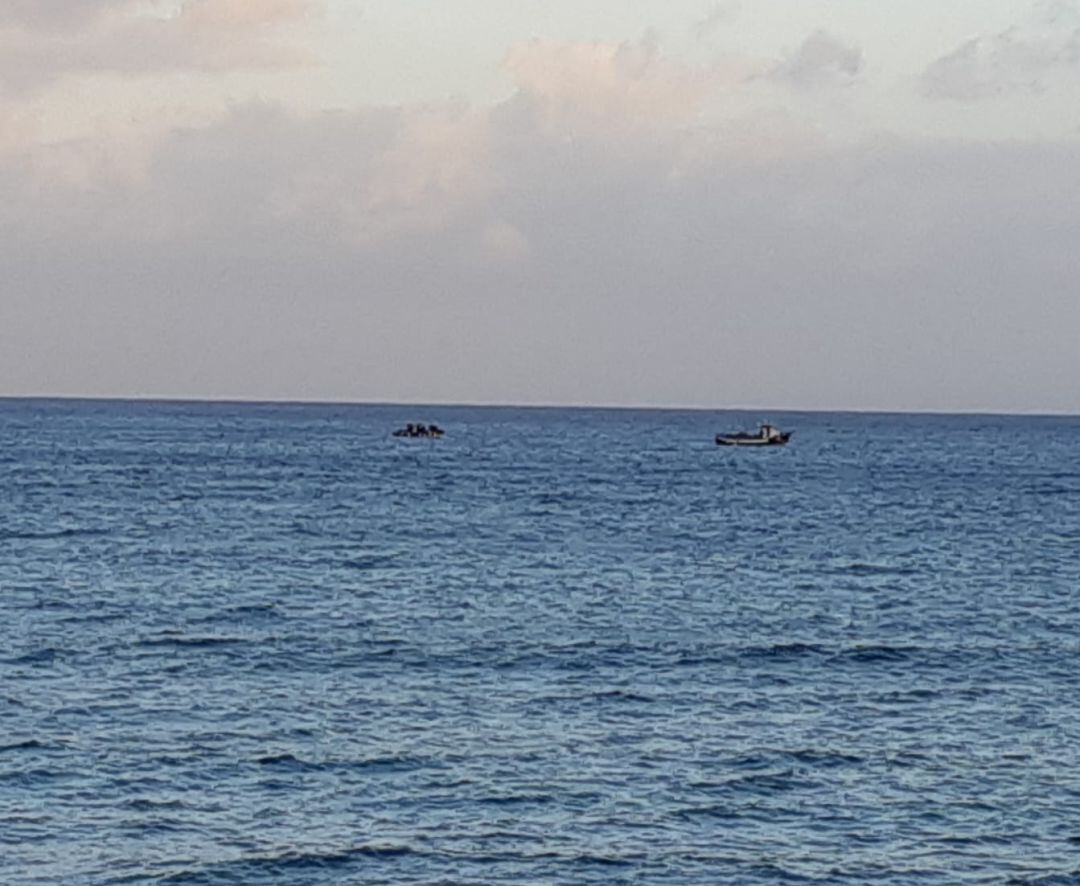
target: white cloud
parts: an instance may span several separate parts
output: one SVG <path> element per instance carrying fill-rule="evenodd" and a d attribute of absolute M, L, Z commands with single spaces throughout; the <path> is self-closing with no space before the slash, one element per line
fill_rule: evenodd
<path fill-rule="evenodd" d="M 861 50 L 823 31 L 816 31 L 806 38 L 800 45 L 770 71 L 770 76 L 798 87 L 810 87 L 848 84 L 861 73 L 864 64 Z"/>
<path fill-rule="evenodd" d="M 694 37 L 698 40 L 706 40 L 724 25 L 734 20 L 738 16 L 741 6 L 739 0 L 726 0 L 715 3 L 706 15 L 694 23 L 692 30 Z"/>
<path fill-rule="evenodd" d="M 982 35 L 969 39 L 950 52 L 931 63 L 921 75 L 922 93 L 930 98 L 973 101 L 1011 94 L 1038 93 L 1046 90 L 1057 76 L 1080 67 L 1080 27 L 1075 25 L 1076 13 L 1074 3 L 1042 3 L 1032 21 L 994 34 Z"/>
<path fill-rule="evenodd" d="M 688 121 L 694 117 L 710 84 L 711 72 L 664 59 L 654 41 L 647 39 L 639 43 L 590 43 L 586 44 L 558 43 L 537 40 L 515 47 L 508 55 L 505 65 L 514 77 L 521 96 L 529 102 L 536 117 L 548 131 L 594 128 L 598 126 L 644 127 Z"/>

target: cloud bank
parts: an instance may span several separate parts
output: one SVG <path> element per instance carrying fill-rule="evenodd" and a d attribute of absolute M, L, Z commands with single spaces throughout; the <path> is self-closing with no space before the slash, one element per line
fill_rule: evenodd
<path fill-rule="evenodd" d="M 0 94 L 16 95 L 47 87 L 63 77 L 78 74 L 144 74 L 173 71 L 223 72 L 233 70 L 287 67 L 315 63 L 311 53 L 289 39 L 289 28 L 305 20 L 319 9 L 313 0 L 178 0 L 172 3 L 150 4 L 128 0 L 9 0 L 0 13 Z"/>
<path fill-rule="evenodd" d="M 1014 94 L 1043 92 L 1057 78 L 1080 69 L 1080 22 L 1074 3 L 1042 3 L 1032 20 L 997 33 L 972 38 L 930 64 L 922 74 L 921 85 L 923 94 L 931 98 L 961 101 L 976 101 Z"/>
<path fill-rule="evenodd" d="M 511 98 L 490 108 L 445 104 L 298 114 L 272 103 L 239 103 L 211 125 L 173 130 L 146 147 L 138 175 L 125 174 L 93 143 L 41 147 L 12 144 L 0 157 L 0 264 L 6 271 L 0 314 L 0 377 L 9 393 L 769 406 L 773 407 L 1079 409 L 1074 382 L 1080 363 L 1073 340 L 1080 316 L 1072 290 L 1080 270 L 1080 221 L 1071 195 L 1080 190 L 1080 151 L 1075 143 L 978 145 L 881 138 L 840 145 L 791 114 L 715 113 L 754 76 L 739 67 L 676 64 L 647 40 L 632 44 L 525 43 L 506 59 L 518 87 Z M 827 41 L 788 71 L 815 83 L 821 70 L 850 77 L 855 58 Z"/>

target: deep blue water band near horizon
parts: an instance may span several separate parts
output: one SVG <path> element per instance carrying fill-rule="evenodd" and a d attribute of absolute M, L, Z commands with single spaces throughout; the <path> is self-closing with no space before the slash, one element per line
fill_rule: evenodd
<path fill-rule="evenodd" d="M 3 400 L 0 419 L 0 883 L 365 883 L 1080 883 L 1080 418 L 958 416 Z M 712 437 L 764 419 L 796 432 L 791 445 L 767 452 L 717 448 Z M 442 441 L 391 439 L 391 430 L 410 421 L 436 422 L 448 432 Z"/>

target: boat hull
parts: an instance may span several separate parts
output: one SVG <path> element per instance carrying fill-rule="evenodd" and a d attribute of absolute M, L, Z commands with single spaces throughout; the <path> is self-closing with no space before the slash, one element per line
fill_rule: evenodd
<path fill-rule="evenodd" d="M 715 439 L 716 444 L 720 446 L 769 447 L 773 447 L 786 445 L 791 435 L 791 431 L 772 438 L 762 438 L 758 436 L 747 436 L 743 437 L 731 435 L 717 435 Z"/>

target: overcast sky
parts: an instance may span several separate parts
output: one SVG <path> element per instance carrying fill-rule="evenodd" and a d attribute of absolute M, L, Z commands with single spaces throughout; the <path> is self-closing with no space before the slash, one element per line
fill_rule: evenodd
<path fill-rule="evenodd" d="M 905 3 L 829 0 L 0 0 L 0 394 L 878 409 L 1080 412 L 1080 3 L 1067 0 L 911 0 Z"/>

